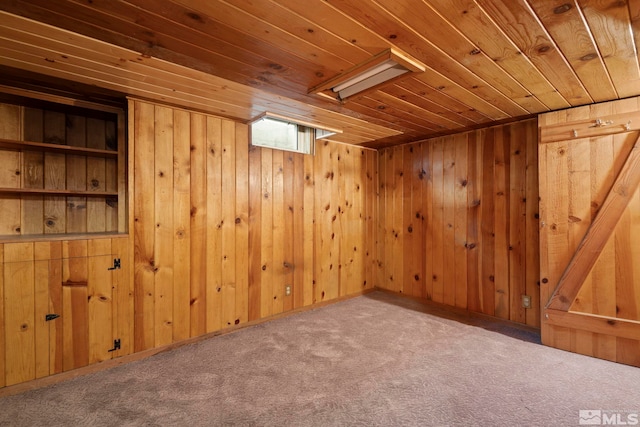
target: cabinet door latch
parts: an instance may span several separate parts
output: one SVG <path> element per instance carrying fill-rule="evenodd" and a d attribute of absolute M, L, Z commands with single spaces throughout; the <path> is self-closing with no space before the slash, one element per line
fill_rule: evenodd
<path fill-rule="evenodd" d="M 121 340 L 119 339 L 115 339 L 113 344 L 114 346 L 113 348 L 108 350 L 108 352 L 111 352 L 122 349 L 121 348 Z"/>
<path fill-rule="evenodd" d="M 60 317 L 60 315 L 58 314 L 46 314 L 45 317 L 45 321 L 51 321 Z"/>
<path fill-rule="evenodd" d="M 107 269 L 109 270 L 113 270 L 120 269 L 121 267 L 121 261 L 119 258 L 115 258 L 113 261 L 113 266 Z"/>

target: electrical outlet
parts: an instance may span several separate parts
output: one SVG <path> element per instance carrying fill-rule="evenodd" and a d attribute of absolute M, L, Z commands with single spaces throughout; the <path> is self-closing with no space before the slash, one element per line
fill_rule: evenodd
<path fill-rule="evenodd" d="M 286 285 L 285 288 L 285 296 L 290 296 L 291 294 L 291 287 L 290 285 Z"/>
<path fill-rule="evenodd" d="M 531 297 L 527 295 L 522 295 L 522 306 L 527 309 L 533 308 L 531 306 Z"/>

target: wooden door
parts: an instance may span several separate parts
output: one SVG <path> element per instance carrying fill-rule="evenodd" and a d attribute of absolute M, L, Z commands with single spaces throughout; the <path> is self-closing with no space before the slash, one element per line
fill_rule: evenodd
<path fill-rule="evenodd" d="M 113 271 L 114 259 L 120 258 L 110 253 L 100 255 L 86 256 L 84 250 L 102 252 L 93 248 L 95 241 L 90 243 L 88 249 L 86 244 L 72 248 L 74 242 L 70 242 L 69 256 L 62 259 L 62 310 L 60 319 L 62 324 L 62 363 L 64 371 L 70 370 L 112 358 L 114 346 L 114 326 L 117 322 L 117 311 L 114 306 L 114 282 Z"/>
<path fill-rule="evenodd" d="M 12 243 L 0 244 L 0 387 L 12 385 L 106 360 L 124 353 L 114 349 L 114 340 L 122 338 L 118 335 L 129 330 L 121 324 L 128 320 L 117 318 L 120 312 L 127 314 L 128 310 L 119 306 L 115 301 L 126 302 L 128 291 L 122 288 L 119 300 L 118 289 L 126 284 L 126 268 L 113 270 L 114 260 L 121 257 L 111 252 L 111 239 L 98 239 L 63 242 Z M 126 342 L 132 332 L 122 337 L 125 341 L 123 347 L 124 351 L 132 345 Z"/>
<path fill-rule="evenodd" d="M 542 338 L 543 343 L 554 347 L 640 367 L 640 189 L 640 105 L 637 98 L 542 115 L 539 122 L 540 130 L 539 164 L 540 182 L 540 219 Z"/>

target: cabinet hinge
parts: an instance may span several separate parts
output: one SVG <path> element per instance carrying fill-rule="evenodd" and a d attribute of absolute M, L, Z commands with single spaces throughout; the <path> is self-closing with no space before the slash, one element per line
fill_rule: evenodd
<path fill-rule="evenodd" d="M 107 351 L 110 352 L 111 352 L 122 349 L 121 348 L 121 340 L 119 339 L 115 339 L 114 341 L 113 348 L 109 350 Z"/>
<path fill-rule="evenodd" d="M 113 261 L 113 266 L 107 269 L 109 270 L 113 270 L 120 269 L 121 267 L 121 261 L 119 258 L 115 258 Z"/>

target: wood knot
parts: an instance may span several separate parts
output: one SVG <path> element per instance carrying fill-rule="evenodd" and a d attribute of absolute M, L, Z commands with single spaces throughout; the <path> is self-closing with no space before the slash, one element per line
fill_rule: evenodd
<path fill-rule="evenodd" d="M 554 8 L 553 13 L 556 14 L 560 14 L 568 12 L 572 7 L 570 4 L 566 3 Z"/>
<path fill-rule="evenodd" d="M 581 61 L 589 61 L 597 58 L 599 56 L 595 53 L 590 53 L 585 55 L 580 58 Z"/>

